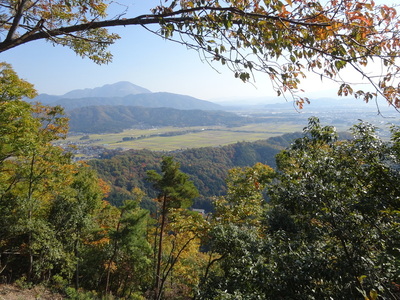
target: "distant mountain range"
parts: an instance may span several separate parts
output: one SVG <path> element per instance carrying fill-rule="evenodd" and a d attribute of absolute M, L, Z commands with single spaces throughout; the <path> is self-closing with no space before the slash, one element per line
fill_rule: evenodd
<path fill-rule="evenodd" d="M 37 101 L 46 104 L 50 104 L 62 99 L 69 99 L 90 98 L 94 98 L 123 97 L 128 95 L 132 95 L 146 93 L 151 93 L 151 91 L 142 87 L 138 86 L 126 81 L 123 81 L 112 84 L 107 84 L 101 87 L 98 87 L 91 89 L 90 88 L 73 90 L 63 95 L 55 95 L 41 94 L 32 100 Z"/>
<path fill-rule="evenodd" d="M 261 103 L 255 107 L 251 102 L 244 99 L 238 103 L 238 107 L 227 107 L 211 102 L 184 95 L 162 92 L 153 93 L 149 90 L 129 82 L 123 81 L 91 89 L 74 90 L 60 96 L 42 94 L 32 100 L 49 105 L 59 105 L 64 107 L 67 115 L 70 119 L 70 128 L 72 132 L 93 133 L 118 132 L 137 126 L 175 126 L 179 127 L 192 126 L 208 126 L 217 125 L 236 126 L 251 122 L 251 123 L 265 121 L 262 117 L 257 121 L 255 117 L 245 117 L 246 113 L 239 115 L 231 111 L 235 110 L 239 112 L 245 110 L 261 112 L 271 112 L 296 111 L 293 103 L 289 102 L 273 104 Z M 329 113 L 332 117 L 341 118 L 343 112 L 348 113 L 358 111 L 364 120 L 366 110 L 376 112 L 376 103 L 365 104 L 361 99 L 355 100 L 350 98 L 340 99 L 319 98 L 312 99 L 310 105 L 306 105 L 302 111 L 316 114 Z"/>
<path fill-rule="evenodd" d="M 207 110 L 221 110 L 222 106 L 211 102 L 184 95 L 163 92 L 153 93 L 147 89 L 133 84 L 129 82 L 118 82 L 113 84 L 109 84 L 92 89 L 88 89 L 74 90 L 60 96 L 41 94 L 32 100 L 49 105 L 59 105 L 63 107 L 67 110 L 70 110 L 82 107 L 95 106 L 127 106 L 160 107 L 166 107 L 184 110 L 194 109 Z"/>
<path fill-rule="evenodd" d="M 163 92 L 153 93 L 147 89 L 128 82 L 118 82 L 91 89 L 74 90 L 60 96 L 42 94 L 32 100 L 53 106 L 59 105 L 65 108 L 67 115 L 70 119 L 70 128 L 71 132 L 94 133 L 102 133 L 119 132 L 137 126 L 175 126 L 179 127 L 194 126 L 205 126 L 220 125 L 235 126 L 250 122 L 249 118 L 241 117 L 234 113 L 222 111 L 222 106 L 211 102 L 184 95 Z"/>

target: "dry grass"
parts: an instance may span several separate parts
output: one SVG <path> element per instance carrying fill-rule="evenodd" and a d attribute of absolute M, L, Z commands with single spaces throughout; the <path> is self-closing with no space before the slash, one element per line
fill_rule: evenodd
<path fill-rule="evenodd" d="M 62 295 L 53 293 L 41 286 L 36 286 L 30 289 L 26 288 L 21 288 L 16 285 L 4 284 L 0 284 L 0 300 L 59 300 L 66 299 Z"/>

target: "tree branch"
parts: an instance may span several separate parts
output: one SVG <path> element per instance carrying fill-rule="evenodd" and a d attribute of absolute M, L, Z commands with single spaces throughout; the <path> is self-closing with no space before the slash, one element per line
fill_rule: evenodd
<path fill-rule="evenodd" d="M 36 30 L 30 31 L 18 38 L 14 39 L 12 37 L 18 26 L 21 15 L 15 15 L 13 25 L 9 32 L 7 37 L 4 41 L 0 43 L 0 53 L 6 51 L 15 47 L 31 41 L 49 38 L 76 32 L 89 30 L 93 29 L 113 27 L 118 26 L 139 25 L 160 24 L 160 22 L 171 23 L 177 23 L 192 22 L 196 21 L 196 18 L 192 16 L 183 16 L 186 14 L 193 13 L 197 11 L 213 11 L 230 12 L 236 15 L 241 16 L 252 17 L 257 19 L 261 19 L 287 22 L 292 24 L 306 26 L 329 26 L 329 23 L 314 23 L 304 22 L 301 20 L 293 20 L 265 14 L 248 13 L 233 7 L 229 7 L 221 8 L 209 6 L 202 7 L 182 10 L 160 14 L 148 15 L 141 15 L 133 18 L 121 19 L 116 19 L 84 23 L 76 25 L 64 27 L 46 31 L 42 30 L 43 20 L 39 21 L 38 26 L 35 27 Z M 242 20 L 232 20 L 233 24 L 242 25 Z M 40 28 L 40 32 L 36 32 Z"/>
<path fill-rule="evenodd" d="M 20 3 L 15 6 L 17 6 L 16 11 L 11 27 L 8 32 L 7 36 L 5 40 L 7 43 L 7 41 L 11 41 L 19 25 L 21 19 L 23 15 L 23 9 L 27 0 L 21 0 L 21 2 Z"/>

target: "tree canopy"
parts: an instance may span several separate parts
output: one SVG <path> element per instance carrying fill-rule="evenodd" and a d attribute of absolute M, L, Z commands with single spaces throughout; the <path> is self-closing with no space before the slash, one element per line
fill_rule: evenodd
<path fill-rule="evenodd" d="M 321 126 L 317 118 L 311 118 L 303 138 L 297 139 L 290 148 L 281 152 L 277 157 L 278 166 L 274 179 L 267 184 L 268 201 L 264 206 L 259 225 L 253 222 L 243 222 L 231 216 L 239 216 L 243 210 L 231 209 L 232 215 L 211 227 L 209 234 L 209 249 L 221 255 L 209 263 L 209 267 L 199 288 L 199 299 L 399 299 L 399 229 L 400 185 L 398 147 L 399 127 L 393 127 L 391 141 L 386 143 L 376 135 L 376 129 L 368 123 L 355 124 L 352 129 L 353 139 L 337 140 L 335 129 L 329 126 Z M 245 187 L 253 180 L 246 180 L 230 186 L 229 196 L 241 190 L 256 191 Z M 229 197 L 225 203 L 236 209 L 238 201 Z M 260 166 L 246 169 L 246 174 L 260 170 Z M 243 197 L 247 204 L 251 197 Z M 267 177 L 272 174 L 265 168 Z M 252 215 L 257 219 L 258 213 Z"/>
<path fill-rule="evenodd" d="M 112 1 L 90 0 L 68 1 L 50 1 L 7 0 L 0 3 L 0 53 L 34 40 L 47 39 L 53 43 L 69 47 L 83 57 L 88 57 L 98 63 L 108 63 L 112 57 L 106 47 L 119 39 L 118 35 L 108 32 L 107 28 L 116 26 L 139 25 L 162 37 L 185 45 L 200 52 L 207 61 L 218 61 L 229 68 L 242 81 L 250 81 L 255 70 L 268 74 L 278 94 L 289 93 L 300 107 L 308 100 L 297 93 L 301 91 L 300 82 L 309 72 L 317 73 L 323 78 L 329 78 L 339 83 L 338 95 L 353 95 L 369 101 L 381 95 L 394 107 L 400 108 L 398 55 L 400 49 L 399 22 L 395 6 L 376 5 L 373 0 L 329 0 L 325 1 L 311 0 L 223 0 L 168 0 L 160 2 L 147 14 L 137 15 L 120 5 L 121 14 L 108 15 L 107 8 L 111 5 L 117 5 Z M 342 78 L 340 71 L 348 67 L 356 71 L 369 87 L 357 91 L 354 84 Z M 370 71 L 372 63 L 376 72 Z"/>
<path fill-rule="evenodd" d="M 165 228 L 168 222 L 168 216 L 173 209 L 186 208 L 190 206 L 192 199 L 198 196 L 198 192 L 193 183 L 189 180 L 189 176 L 179 170 L 180 164 L 173 161 L 173 158 L 169 156 L 164 156 L 161 165 L 162 174 L 157 173 L 154 169 L 147 172 L 149 181 L 153 182 L 155 189 L 159 192 L 157 200 L 162 205 L 159 212 L 160 218 L 159 234 L 156 266 L 154 299 L 157 300 L 162 299 L 163 288 L 167 276 L 175 263 L 171 263 L 170 269 L 167 267 L 163 270 L 168 270 L 167 274 L 162 274 L 163 240 Z M 192 240 L 191 238 L 188 243 Z"/>

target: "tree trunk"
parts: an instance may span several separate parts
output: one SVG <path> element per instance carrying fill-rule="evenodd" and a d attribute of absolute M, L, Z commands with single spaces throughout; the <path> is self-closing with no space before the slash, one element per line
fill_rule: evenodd
<path fill-rule="evenodd" d="M 165 225 L 167 210 L 167 197 L 165 194 L 163 197 L 163 201 L 161 215 L 161 223 L 159 237 L 158 253 L 157 258 L 156 278 L 155 279 L 155 300 L 159 300 L 162 292 L 161 287 L 160 275 L 161 271 L 162 250 L 163 238 L 163 234 Z"/>
<path fill-rule="evenodd" d="M 120 218 L 117 225 L 116 232 L 114 239 L 114 243 L 113 252 L 109 260 L 107 268 L 107 273 L 106 284 L 105 293 L 108 294 L 109 292 L 110 285 L 111 267 L 114 260 L 117 254 L 118 248 L 118 235 L 120 228 L 121 224 L 121 220 L 123 216 L 124 212 L 124 210 L 122 210 L 120 214 Z"/>
<path fill-rule="evenodd" d="M 74 253 L 76 261 L 75 276 L 75 289 L 78 290 L 79 288 L 79 256 L 78 243 L 79 243 L 78 239 L 76 239 L 74 247 Z"/>

